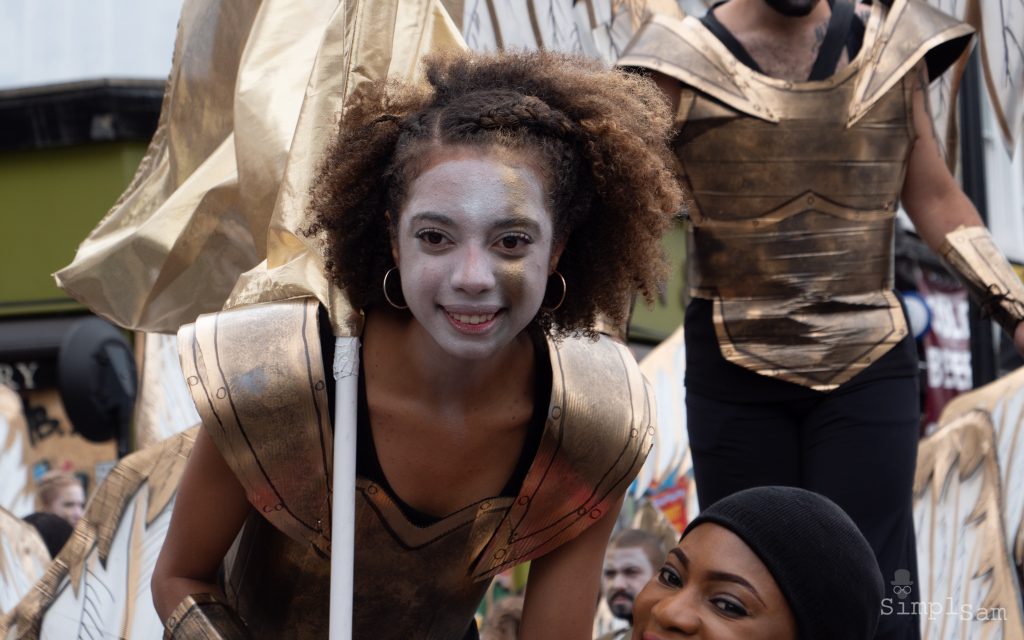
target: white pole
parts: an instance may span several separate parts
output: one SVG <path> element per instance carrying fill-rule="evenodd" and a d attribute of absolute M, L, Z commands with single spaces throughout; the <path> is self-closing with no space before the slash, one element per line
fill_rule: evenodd
<path fill-rule="evenodd" d="M 332 523 L 329 640 L 352 640 L 355 497 L 356 443 L 356 424 L 359 360 L 359 343 L 356 337 L 336 337 L 333 374 L 336 383 L 335 402 L 333 469 L 333 500 Z"/>

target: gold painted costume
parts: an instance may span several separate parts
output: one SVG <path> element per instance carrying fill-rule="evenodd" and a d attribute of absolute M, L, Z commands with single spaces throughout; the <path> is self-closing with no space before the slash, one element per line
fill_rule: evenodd
<path fill-rule="evenodd" d="M 983 310 L 1012 337 L 1019 322 L 1024 321 L 1024 284 L 996 246 L 990 232 L 985 227 L 960 227 L 947 235 L 939 252 L 949 265 L 961 276 L 970 294 Z"/>
<path fill-rule="evenodd" d="M 463 638 L 491 578 L 502 570 L 546 554 L 578 535 L 613 507 L 639 469 L 651 445 L 654 433 L 652 408 L 646 384 L 625 347 L 605 337 L 597 341 L 571 338 L 547 343 L 552 372 L 551 399 L 539 447 L 517 496 L 502 496 L 472 504 L 425 527 L 412 524 L 383 486 L 357 477 L 354 638 Z M 242 619 L 268 637 L 318 637 L 326 635 L 332 438 L 315 299 L 304 299 L 250 306 L 201 317 L 179 333 L 183 368 L 206 429 L 239 479 L 258 515 L 247 522 L 226 590 Z"/>
<path fill-rule="evenodd" d="M 954 61 L 968 44 L 971 29 L 917 0 L 896 0 L 888 10 L 881 2 L 873 3 L 860 52 L 845 68 L 824 81 L 792 82 L 768 77 L 745 66 L 699 20 L 656 17 L 641 29 L 618 65 L 656 70 L 685 84 L 677 118 L 677 155 L 694 200 L 689 233 L 689 282 L 692 296 L 714 300 L 713 322 L 723 357 L 757 373 L 821 390 L 832 390 L 869 366 L 907 335 L 907 325 L 892 290 L 894 273 L 894 220 L 914 135 L 911 97 L 917 79 L 909 72 L 924 59 L 933 79 Z"/>

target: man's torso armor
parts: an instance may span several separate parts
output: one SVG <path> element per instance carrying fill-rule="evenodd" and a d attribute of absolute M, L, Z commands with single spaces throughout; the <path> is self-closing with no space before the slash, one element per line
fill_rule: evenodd
<path fill-rule="evenodd" d="M 833 389 L 869 366 L 906 335 L 907 326 L 893 291 L 894 220 L 914 139 L 913 93 L 919 86 L 912 68 L 932 52 L 943 53 L 934 63 L 936 70 L 956 57 L 971 29 L 916 1 L 897 0 L 890 11 L 878 2 L 873 6 L 860 52 L 846 67 L 824 81 L 794 82 L 768 77 L 743 65 L 700 21 L 657 18 L 646 24 L 618 64 L 654 69 L 683 82 L 676 153 L 693 199 L 688 254 L 690 294 L 713 301 L 713 321 L 723 357 L 750 370 L 820 390 Z"/>

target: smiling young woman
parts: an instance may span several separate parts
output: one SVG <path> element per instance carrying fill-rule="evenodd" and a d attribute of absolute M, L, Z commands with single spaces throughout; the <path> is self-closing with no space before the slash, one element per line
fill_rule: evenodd
<path fill-rule="evenodd" d="M 605 547 L 624 491 L 642 464 L 654 433 L 646 387 L 626 348 L 593 329 L 599 317 L 621 327 L 636 293 L 652 298 L 665 271 L 659 238 L 683 205 L 666 144 L 670 113 L 652 84 L 581 59 L 549 53 L 486 56 L 465 54 L 428 60 L 425 86 L 377 85 L 346 111 L 314 187 L 310 230 L 324 239 L 328 275 L 364 318 L 358 413 L 354 638 L 475 638 L 474 612 L 493 575 L 516 564 L 532 560 L 521 631 L 528 638 L 589 639 Z M 235 414 L 242 395 L 261 408 L 242 428 L 227 425 L 208 398 L 196 396 L 205 422 L 180 488 L 168 538 L 154 574 L 153 591 L 158 611 L 177 637 L 187 637 L 185 618 L 205 633 L 222 633 L 225 624 L 244 634 L 243 621 L 272 636 L 320 637 L 326 628 L 326 561 L 314 552 L 329 549 L 329 533 L 316 518 L 301 521 L 309 534 L 282 536 L 300 509 L 279 496 L 313 469 L 298 469 L 282 451 L 302 449 L 296 430 L 275 422 L 273 415 L 314 415 L 331 400 L 330 379 L 314 388 L 312 406 L 286 398 L 282 409 L 266 410 L 266 389 L 279 390 L 276 361 L 263 367 L 245 366 L 226 387 Z M 247 359 L 326 360 L 330 345 L 297 351 L 280 348 L 288 332 L 254 333 L 252 324 L 238 323 Z M 271 568 L 229 577 L 228 602 L 241 618 L 229 614 L 215 572 L 244 522 L 243 553 Z M 232 310 L 196 324 L 195 336 L 214 326 L 217 365 L 201 357 L 187 363 L 203 381 L 228 359 Z M 284 588 L 302 575 L 301 597 Z M 316 326 L 316 307 L 301 313 Z M 249 503 L 260 508 L 264 517 L 250 515 Z"/>

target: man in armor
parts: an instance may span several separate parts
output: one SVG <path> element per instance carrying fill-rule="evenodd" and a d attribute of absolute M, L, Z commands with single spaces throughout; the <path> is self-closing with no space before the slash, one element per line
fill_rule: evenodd
<path fill-rule="evenodd" d="M 893 285 L 895 215 L 901 202 L 924 240 L 960 275 L 982 307 L 1012 335 L 1018 350 L 1024 350 L 1024 289 L 944 164 L 929 114 L 927 88 L 967 48 L 972 30 L 918 0 L 853 4 L 848 0 L 732 0 L 714 6 L 703 19 L 655 17 L 640 30 L 618 65 L 650 70 L 675 108 L 677 159 L 690 194 L 688 276 L 692 300 L 686 311 L 687 422 L 701 507 L 745 488 L 760 485 L 798 485 L 829 496 L 851 515 L 872 545 L 887 581 L 904 569 L 917 581 L 911 497 L 919 427 L 916 350 Z M 915 616 L 883 616 L 877 637 L 918 637 Z"/>

